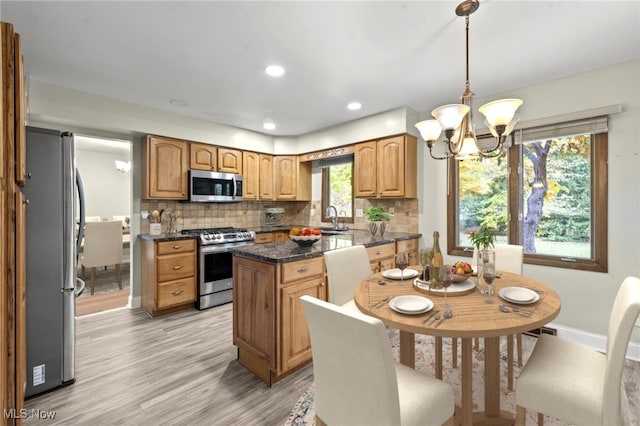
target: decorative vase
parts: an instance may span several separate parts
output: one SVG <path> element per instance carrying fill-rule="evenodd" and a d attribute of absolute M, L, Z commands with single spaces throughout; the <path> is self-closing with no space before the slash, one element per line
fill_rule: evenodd
<path fill-rule="evenodd" d="M 380 232 L 380 236 L 383 237 L 386 229 L 386 222 L 380 222 L 379 227 Z"/>
<path fill-rule="evenodd" d="M 375 222 L 370 222 L 369 224 L 369 228 L 372 236 L 375 236 L 377 232 L 378 228 L 378 224 Z"/>

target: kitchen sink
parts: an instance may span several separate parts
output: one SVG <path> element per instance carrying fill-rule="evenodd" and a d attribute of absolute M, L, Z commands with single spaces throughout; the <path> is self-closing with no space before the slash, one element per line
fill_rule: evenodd
<path fill-rule="evenodd" d="M 320 227 L 322 235 L 323 234 L 330 235 L 338 235 L 351 234 L 352 232 L 351 230 L 347 229 L 324 228 Z"/>

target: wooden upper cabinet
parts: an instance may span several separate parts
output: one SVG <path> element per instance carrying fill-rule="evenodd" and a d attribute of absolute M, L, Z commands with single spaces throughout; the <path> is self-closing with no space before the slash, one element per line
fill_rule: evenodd
<path fill-rule="evenodd" d="M 377 172 L 377 181 L 378 197 L 400 197 L 405 196 L 405 183 L 404 174 L 406 161 L 405 150 L 405 141 L 403 136 L 391 138 L 378 141 Z"/>
<path fill-rule="evenodd" d="M 377 141 L 356 144 L 354 152 L 354 196 L 357 197 L 371 198 L 376 197 L 377 191 L 377 175 L 376 171 L 377 165 Z"/>
<path fill-rule="evenodd" d="M 264 200 L 274 200 L 274 173 L 273 156 L 268 154 L 259 154 L 259 180 L 258 178 L 259 189 L 258 198 Z"/>
<path fill-rule="evenodd" d="M 217 148 L 214 146 L 206 144 L 194 143 L 189 143 L 190 157 L 190 169 L 199 170 L 212 171 L 216 171 L 217 152 Z"/>
<path fill-rule="evenodd" d="M 296 156 L 275 156 L 274 161 L 275 187 L 275 199 L 294 200 L 297 192 L 297 168 L 298 162 Z"/>
<path fill-rule="evenodd" d="M 415 198 L 417 194 L 417 139 L 410 135 L 401 135 L 374 141 L 357 144 L 354 154 L 354 196 L 365 198 Z"/>
<path fill-rule="evenodd" d="M 298 156 L 274 156 L 275 196 L 275 200 L 295 200 L 308 201 L 311 197 L 311 162 L 299 162 Z"/>
<path fill-rule="evenodd" d="M 222 147 L 218 147 L 217 164 L 218 162 L 217 168 L 219 172 L 242 174 L 243 169 L 242 163 L 243 157 L 242 151 Z"/>
<path fill-rule="evenodd" d="M 144 141 L 143 151 L 142 198 L 153 199 L 165 199 L 186 200 L 188 188 L 189 144 L 185 141 L 155 136 L 147 136 Z"/>
<path fill-rule="evenodd" d="M 243 168 L 242 174 L 243 176 L 243 199 L 258 199 L 260 173 L 259 168 L 260 167 L 259 160 L 259 154 L 254 152 L 248 152 L 244 151 L 242 160 Z"/>

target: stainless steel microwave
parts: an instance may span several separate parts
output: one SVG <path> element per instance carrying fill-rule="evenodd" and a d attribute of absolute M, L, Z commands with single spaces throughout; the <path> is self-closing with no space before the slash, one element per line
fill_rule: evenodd
<path fill-rule="evenodd" d="M 193 202 L 239 202 L 243 200 L 243 179 L 241 174 L 213 172 L 196 170 L 190 170 L 189 175 L 189 200 Z"/>

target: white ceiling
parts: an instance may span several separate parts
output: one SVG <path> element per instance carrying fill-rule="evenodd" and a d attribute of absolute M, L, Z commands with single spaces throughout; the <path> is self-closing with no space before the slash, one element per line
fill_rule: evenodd
<path fill-rule="evenodd" d="M 298 135 L 402 106 L 424 113 L 442 104 L 455 103 L 465 88 L 465 42 L 464 19 L 454 14 L 458 1 L 288 1 L 198 1 L 95 2 L 91 1 L 4 1 L 0 2 L 1 20 L 12 23 L 22 38 L 26 72 L 32 79 L 167 111 L 273 135 Z M 470 17 L 470 78 L 472 90 L 481 98 L 640 58 L 640 1 L 519 1 L 481 0 L 480 9 Z M 286 67 L 286 75 L 278 80 L 263 74 L 264 67 L 275 62 Z M 356 100 L 364 105 L 360 112 L 347 111 L 346 103 Z M 272 131 L 263 130 L 262 123 L 271 119 L 278 127 Z M 185 101 L 187 106 L 171 105 L 172 98 Z"/>

